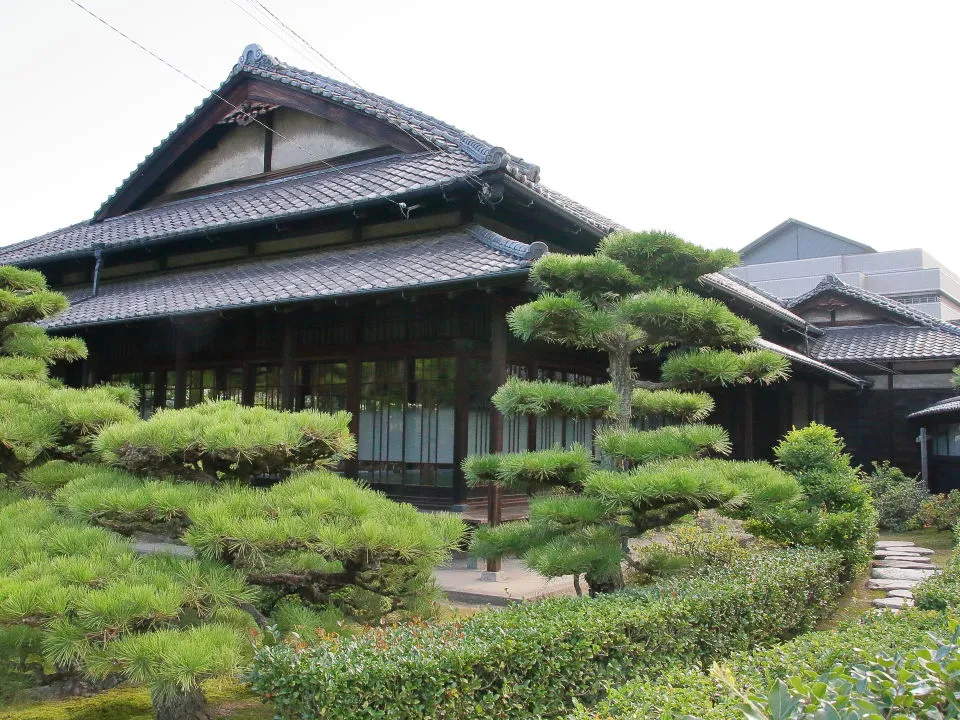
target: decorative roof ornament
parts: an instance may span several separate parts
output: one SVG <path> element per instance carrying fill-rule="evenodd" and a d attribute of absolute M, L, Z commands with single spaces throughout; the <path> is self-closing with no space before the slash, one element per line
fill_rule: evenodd
<path fill-rule="evenodd" d="M 259 44 L 253 43 L 246 46 L 243 50 L 237 62 L 237 67 L 248 66 L 267 68 L 276 68 L 280 63 L 272 56 L 265 53 L 263 49 Z"/>

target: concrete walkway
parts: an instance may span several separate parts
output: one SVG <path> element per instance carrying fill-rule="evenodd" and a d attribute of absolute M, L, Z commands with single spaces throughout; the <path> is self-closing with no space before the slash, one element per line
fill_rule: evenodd
<path fill-rule="evenodd" d="M 502 569 L 494 580 L 483 579 L 483 561 L 478 568 L 476 563 L 458 555 L 450 563 L 435 570 L 434 575 L 440 588 L 444 591 L 451 602 L 466 605 L 492 605 L 501 606 L 561 595 L 575 595 L 572 576 L 548 579 L 527 568 L 522 561 L 512 558 L 503 558 Z"/>
<path fill-rule="evenodd" d="M 920 547 L 909 541 L 877 541 L 875 548 L 871 576 L 868 585 L 869 589 L 886 591 L 887 597 L 874 599 L 873 607 L 896 610 L 913 605 L 912 589 L 923 580 L 942 571 L 932 563 L 930 557 L 934 554 L 933 550 Z"/>

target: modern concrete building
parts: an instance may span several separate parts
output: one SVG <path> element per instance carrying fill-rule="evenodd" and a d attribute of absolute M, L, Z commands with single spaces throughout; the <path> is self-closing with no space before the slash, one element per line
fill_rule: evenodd
<path fill-rule="evenodd" d="M 742 264 L 731 273 L 771 294 L 788 301 L 801 296 L 815 288 L 827 275 L 835 275 L 846 285 L 872 292 L 897 301 L 939 319 L 951 321 L 960 319 L 960 278 L 929 253 L 919 248 L 879 252 L 869 246 L 793 219 L 788 219 L 742 249 Z"/>

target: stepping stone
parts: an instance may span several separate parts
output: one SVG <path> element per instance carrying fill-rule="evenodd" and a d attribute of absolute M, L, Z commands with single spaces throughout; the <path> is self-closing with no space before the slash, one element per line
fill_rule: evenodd
<path fill-rule="evenodd" d="M 912 600 L 900 597 L 888 597 L 886 598 L 880 598 L 872 600 L 872 605 L 877 608 L 888 608 L 899 609 L 905 607 L 913 606 Z"/>
<path fill-rule="evenodd" d="M 913 594 L 910 590 L 906 589 L 893 589 L 888 592 L 888 597 L 896 597 L 909 599 L 913 599 Z"/>
<path fill-rule="evenodd" d="M 874 556 L 897 556 L 901 555 L 908 556 L 929 556 L 934 554 L 934 551 L 924 548 L 888 548 L 886 549 L 876 549 L 874 552 Z"/>
<path fill-rule="evenodd" d="M 896 553 L 879 553 L 874 555 L 875 558 L 880 559 L 904 559 L 918 561 L 930 561 L 930 556 L 927 556 L 918 554 Z"/>
<path fill-rule="evenodd" d="M 939 570 L 931 569 L 926 569 L 881 567 L 879 568 L 874 568 L 871 575 L 872 579 L 901 580 L 922 580 L 937 574 Z"/>
<path fill-rule="evenodd" d="M 909 590 L 919 584 L 919 580 L 901 580 L 879 579 L 869 579 L 867 585 L 868 589 L 875 590 L 885 590 L 889 591 L 900 590 Z"/>
<path fill-rule="evenodd" d="M 928 561 L 921 561 L 923 562 L 897 559 L 887 559 L 885 560 L 878 560 L 873 562 L 873 567 L 888 568 L 901 568 L 928 569 L 933 570 L 937 568 Z"/>
<path fill-rule="evenodd" d="M 877 541 L 874 547 L 881 548 L 904 547 L 916 547 L 915 543 L 911 541 Z"/>

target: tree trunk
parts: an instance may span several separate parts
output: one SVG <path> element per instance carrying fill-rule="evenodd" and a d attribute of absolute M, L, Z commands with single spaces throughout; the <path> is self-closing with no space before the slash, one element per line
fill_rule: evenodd
<path fill-rule="evenodd" d="M 588 573 L 583 576 L 588 584 L 589 597 L 595 597 L 600 594 L 612 592 L 623 589 L 624 585 L 624 581 L 622 571 L 618 571 L 614 577 L 605 576 L 601 579 L 592 576 Z"/>
<path fill-rule="evenodd" d="M 154 695 L 151 699 L 156 720 L 211 720 L 212 716 L 203 693 L 198 687 L 188 692 L 169 696 L 161 700 Z"/>
<path fill-rule="evenodd" d="M 632 370 L 630 363 L 631 351 L 627 348 L 609 350 L 609 371 L 612 384 L 619 397 L 617 416 L 613 426 L 618 430 L 625 431 L 631 429 L 632 419 L 632 401 L 633 393 Z"/>

